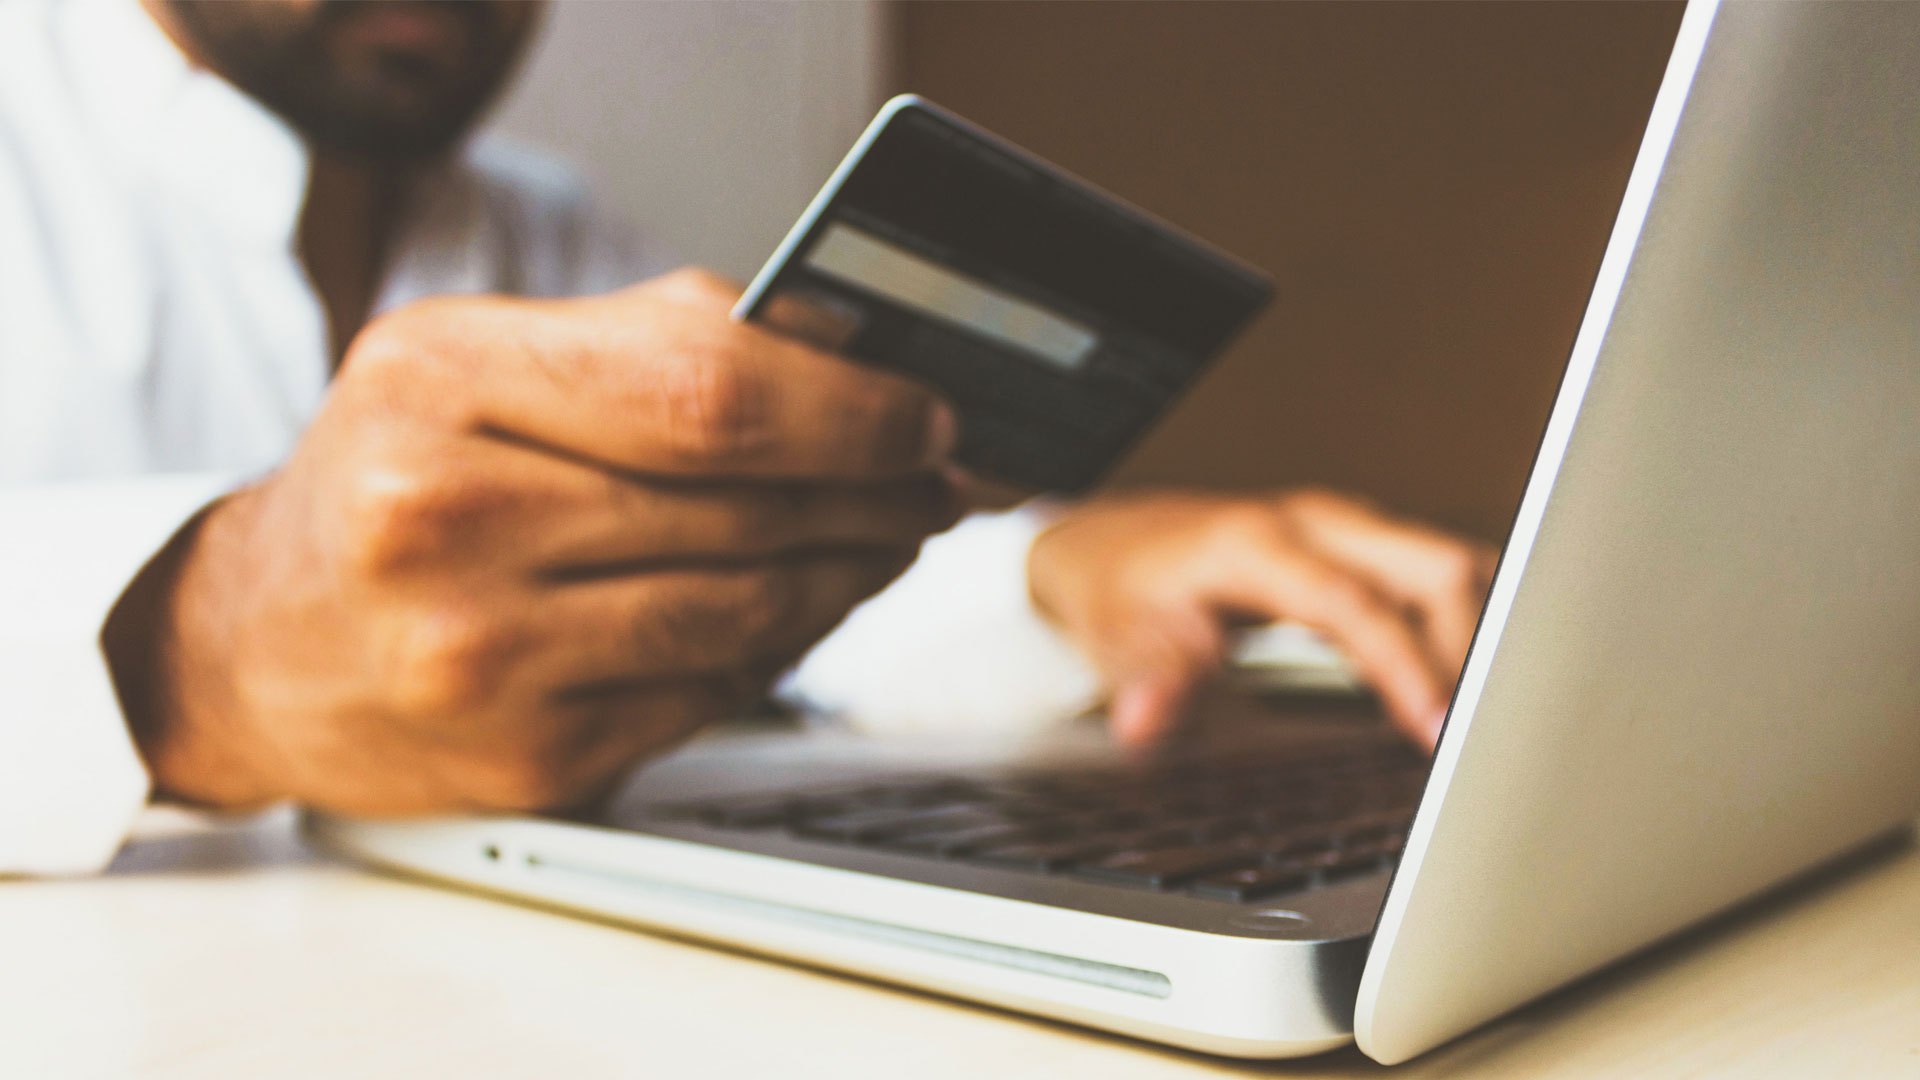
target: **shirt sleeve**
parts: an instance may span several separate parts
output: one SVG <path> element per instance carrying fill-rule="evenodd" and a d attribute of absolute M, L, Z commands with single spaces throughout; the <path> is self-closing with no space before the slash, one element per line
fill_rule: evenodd
<path fill-rule="evenodd" d="M 782 681 L 777 694 L 784 701 L 838 717 L 856 728 L 875 733 L 930 733 L 962 730 L 1028 732 L 1076 717 L 1097 703 L 1105 690 L 1096 669 L 1031 604 L 1026 572 L 1028 550 L 1050 518 L 1044 505 L 1031 503 L 1007 512 L 975 514 L 925 544 L 920 557 L 901 578 L 859 607 Z"/>
<path fill-rule="evenodd" d="M 129 735 L 101 646 L 101 633 L 112 607 L 143 567 L 193 515 L 235 484 L 232 477 L 195 474 L 144 477 L 108 483 L 0 487 L 0 873 L 53 875 L 95 872 L 110 860 L 149 793 L 149 778 Z"/>

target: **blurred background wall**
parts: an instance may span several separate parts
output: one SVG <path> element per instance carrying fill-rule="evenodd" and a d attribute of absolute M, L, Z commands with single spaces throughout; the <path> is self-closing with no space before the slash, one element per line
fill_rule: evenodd
<path fill-rule="evenodd" d="M 687 257 L 745 276 L 763 259 L 882 98 L 897 89 L 917 90 L 1265 267 L 1277 279 L 1281 299 L 1117 474 L 1115 484 L 1192 483 L 1241 488 L 1312 482 L 1359 490 L 1397 508 L 1496 538 L 1504 534 L 1561 372 L 1680 14 L 1677 3 L 1195 3 L 745 2 L 727 3 L 561 3 L 501 126 L 581 161 L 616 204 Z"/>
<path fill-rule="evenodd" d="M 517 85 L 510 89 L 491 126 L 517 139 L 555 149 L 585 171 L 603 198 L 684 260 L 749 278 L 782 237 L 886 95 L 887 23 L 880 0 L 730 0 L 726 2 L 606 2 L 562 0 L 555 4 Z"/>

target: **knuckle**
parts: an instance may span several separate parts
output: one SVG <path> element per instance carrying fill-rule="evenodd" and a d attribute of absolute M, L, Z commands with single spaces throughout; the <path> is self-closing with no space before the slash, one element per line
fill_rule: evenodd
<path fill-rule="evenodd" d="M 1353 498 L 1323 487 L 1309 486 L 1287 492 L 1280 497 L 1279 504 L 1282 513 L 1295 520 L 1311 520 L 1350 510 L 1359 505 Z"/>
<path fill-rule="evenodd" d="M 416 318 L 410 310 L 403 309 L 377 316 L 367 323 L 355 337 L 343 356 L 342 376 L 351 375 L 356 379 L 392 374 L 394 367 L 410 364 L 420 352 L 415 331 Z"/>
<path fill-rule="evenodd" d="M 1371 596 L 1365 588 L 1342 576 L 1326 571 L 1315 571 L 1310 577 L 1308 591 L 1312 603 L 1326 623 L 1344 627 L 1357 627 L 1371 622 L 1376 606 Z"/>
<path fill-rule="evenodd" d="M 683 295 L 708 297 L 724 296 L 730 292 L 729 284 L 724 277 L 706 268 L 695 266 L 686 266 L 670 271 L 659 279 L 664 286 Z"/>
<path fill-rule="evenodd" d="M 341 374 L 355 383 L 370 382 L 382 385 L 402 387 L 417 384 L 424 373 L 449 354 L 447 328 L 470 318 L 471 301 L 454 298 L 434 298 L 413 303 L 375 317 L 356 335 L 343 358 Z"/>
<path fill-rule="evenodd" d="M 1264 551 L 1283 545 L 1289 546 L 1287 522 L 1284 518 L 1276 516 L 1269 507 L 1260 504 L 1236 502 L 1221 511 L 1215 520 L 1216 534 L 1221 542 L 1229 547 L 1255 551 Z"/>
<path fill-rule="evenodd" d="M 495 696 L 515 648 L 510 636 L 493 620 L 480 613 L 458 608 L 440 608 L 413 615 L 404 626 L 391 659 L 390 692 L 396 709 L 404 714 L 426 717 L 441 717 L 474 710 Z"/>
<path fill-rule="evenodd" d="M 763 378 L 749 374 L 735 354 L 724 348 L 716 348 L 670 368 L 660 389 L 669 437 L 678 455 L 701 463 L 726 463 L 753 456 L 773 442 L 772 389 Z"/>
<path fill-rule="evenodd" d="M 347 563 L 364 577 L 389 578 L 445 558 L 461 537 L 468 535 L 493 502 L 493 496 L 482 486 L 437 467 L 378 462 L 363 467 L 353 479 L 343 508 Z"/>
<path fill-rule="evenodd" d="M 363 577 L 382 579 L 397 575 L 431 554 L 435 541 L 424 524 L 424 480 L 419 474 L 405 467 L 377 464 L 365 467 L 354 476 L 342 510 L 346 562 Z"/>
<path fill-rule="evenodd" d="M 1455 592 L 1469 593 L 1477 589 L 1482 572 L 1482 560 L 1477 553 L 1463 546 L 1453 546 L 1446 549 L 1437 560 L 1437 571 L 1447 588 Z"/>

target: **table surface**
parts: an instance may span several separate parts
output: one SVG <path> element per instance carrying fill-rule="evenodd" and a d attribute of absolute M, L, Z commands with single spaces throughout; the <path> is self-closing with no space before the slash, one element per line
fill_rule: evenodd
<path fill-rule="evenodd" d="M 1289 1063 L 1248 1063 L 1206 1057 L 372 873 L 330 862 L 301 847 L 287 813 L 214 826 L 171 811 L 151 811 L 109 874 L 93 879 L 0 881 L 0 1077 L 629 1077 L 1096 1076 L 1106 1080 L 1215 1076 L 1350 1077 L 1389 1073 L 1350 1050 Z M 1772 896 L 1391 1072 L 1402 1077 L 1920 1077 L 1920 851 L 1905 845 Z"/>

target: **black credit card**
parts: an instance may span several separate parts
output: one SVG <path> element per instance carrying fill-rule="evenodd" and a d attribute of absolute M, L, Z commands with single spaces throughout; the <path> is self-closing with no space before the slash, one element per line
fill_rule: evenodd
<path fill-rule="evenodd" d="M 1273 296 L 1263 273 L 918 97 L 895 97 L 882 109 L 743 296 L 732 314 L 933 386 L 956 406 L 962 427 L 956 460 L 986 478 L 1040 491 L 1079 491 L 1098 481 Z"/>

